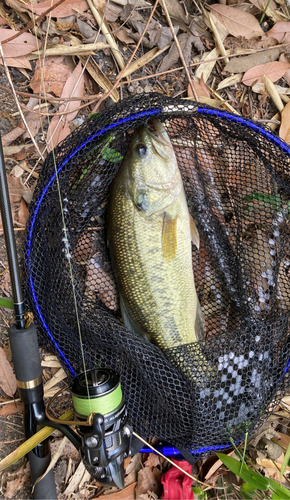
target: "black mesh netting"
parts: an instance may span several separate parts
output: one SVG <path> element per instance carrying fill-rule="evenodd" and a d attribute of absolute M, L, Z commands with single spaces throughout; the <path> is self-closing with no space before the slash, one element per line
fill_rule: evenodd
<path fill-rule="evenodd" d="M 290 248 L 289 241 L 290 201 L 290 150 L 268 130 L 241 118 L 188 101 L 168 98 L 157 94 L 151 94 L 120 103 L 81 126 L 55 149 L 55 158 L 50 154 L 43 168 L 33 200 L 27 233 L 26 262 L 28 296 L 42 337 L 47 339 L 70 375 L 84 371 L 77 322 L 81 330 L 86 368 L 99 367 L 115 368 L 120 374 L 130 422 L 135 431 L 144 437 L 157 436 L 181 450 L 186 460 L 193 461 L 188 451 L 196 450 L 195 456 L 229 445 L 230 436 L 237 442 L 260 425 L 289 386 L 288 364 L 290 355 L 288 318 L 290 309 Z M 165 126 L 174 146 L 184 183 L 189 209 L 198 226 L 201 243 L 200 250 L 193 249 L 193 266 L 196 286 L 206 324 L 206 340 L 164 352 L 127 330 L 121 322 L 117 295 L 107 247 L 106 228 L 106 207 L 110 185 L 121 163 L 133 130 L 153 115 L 158 116 Z M 200 352 L 209 361 L 207 366 L 197 363 Z"/>

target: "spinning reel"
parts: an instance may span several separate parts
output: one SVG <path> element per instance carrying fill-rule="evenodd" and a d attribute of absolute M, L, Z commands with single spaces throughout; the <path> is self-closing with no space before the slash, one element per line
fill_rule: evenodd
<path fill-rule="evenodd" d="M 61 424 L 59 420 L 52 417 L 48 411 L 53 401 L 63 389 L 52 398 L 46 408 L 46 415 L 51 422 L 68 437 L 80 452 L 84 464 L 89 473 L 104 487 L 115 486 L 121 489 L 124 487 L 124 460 L 131 452 L 132 430 L 127 423 L 127 413 L 121 388 L 119 374 L 113 369 L 99 369 L 95 368 L 76 376 L 72 381 L 69 387 L 72 397 L 75 421 L 66 421 Z M 76 424 L 76 433 L 66 426 Z"/>
<path fill-rule="evenodd" d="M 19 392 L 24 405 L 24 425 L 26 438 L 30 438 L 42 427 L 47 425 L 62 431 L 80 452 L 85 466 L 90 473 L 103 486 L 111 486 L 124 487 L 124 458 L 131 453 L 132 430 L 127 423 L 127 414 L 122 393 L 119 374 L 111 369 L 92 369 L 75 377 L 70 385 L 76 421 L 61 421 L 48 415 L 48 409 L 56 395 L 51 399 L 45 411 L 43 396 L 42 370 L 35 324 L 26 322 L 26 311 L 22 289 L 14 234 L 2 146 L 0 136 L 0 205 L 10 273 L 16 324 L 9 329 L 9 337 Z M 56 499 L 57 495 L 52 469 L 39 481 L 37 481 L 45 472 L 51 460 L 49 442 L 47 438 L 28 454 L 31 468 L 32 480 L 34 484 L 34 499 Z M 23 357 L 23 345 L 25 346 L 27 356 Z M 76 424 L 76 433 L 71 428 L 72 424 Z"/>

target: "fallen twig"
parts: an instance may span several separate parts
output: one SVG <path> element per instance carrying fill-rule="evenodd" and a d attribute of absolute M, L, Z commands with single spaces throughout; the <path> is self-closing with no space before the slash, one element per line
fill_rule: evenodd
<path fill-rule="evenodd" d="M 194 96 L 195 100 L 198 101 L 198 97 L 191 78 L 189 73 L 188 68 L 185 62 L 183 54 L 176 34 L 169 14 L 166 4 L 164 0 L 160 0 L 170 28 L 175 42 L 178 50 L 179 56 L 183 64 L 183 67 L 185 71 L 192 91 Z"/>
<path fill-rule="evenodd" d="M 115 83 L 110 91 L 106 94 L 105 93 L 93 110 L 93 112 L 96 112 L 102 102 L 112 94 L 112 93 L 117 87 L 119 83 L 123 77 L 126 71 L 130 65 L 138 49 L 150 23 L 155 11 L 158 4 L 159 0 L 155 0 L 155 2 L 150 15 L 147 21 L 141 36 L 125 67 L 119 75 Z"/>
<path fill-rule="evenodd" d="M 9 42 L 13 40 L 22 34 L 28 31 L 30 28 L 35 27 L 36 23 L 38 22 L 46 16 L 54 9 L 63 3 L 64 3 L 65 0 L 59 0 L 59 1 L 44 12 L 35 19 L 34 19 L 29 23 L 21 30 L 16 34 L 9 38 L 2 41 L 1 43 L 4 44 Z"/>

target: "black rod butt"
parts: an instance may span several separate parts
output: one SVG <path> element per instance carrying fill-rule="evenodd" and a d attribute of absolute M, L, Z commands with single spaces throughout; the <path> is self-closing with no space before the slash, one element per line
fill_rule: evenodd
<path fill-rule="evenodd" d="M 56 486 L 54 479 L 53 469 L 51 469 L 46 476 L 37 483 L 34 488 L 33 495 L 34 500 L 57 500 Z M 39 477 L 45 472 L 50 463 L 51 459 L 51 455 L 49 453 L 46 457 L 42 458 L 35 455 L 35 454 L 32 450 L 28 455 L 31 471 L 32 481 L 33 485 Z"/>

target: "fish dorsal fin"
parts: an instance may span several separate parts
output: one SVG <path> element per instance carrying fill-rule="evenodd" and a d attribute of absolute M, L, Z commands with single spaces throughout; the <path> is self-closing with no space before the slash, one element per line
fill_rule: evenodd
<path fill-rule="evenodd" d="M 193 243 L 197 248 L 198 250 L 200 245 L 200 240 L 198 230 L 194 220 L 192 216 L 190 214 L 190 223 L 191 239 Z"/>
<path fill-rule="evenodd" d="M 163 216 L 162 239 L 162 248 L 163 254 L 165 259 L 170 260 L 175 256 L 177 245 L 177 216 L 173 218 L 166 212 L 164 212 Z"/>

